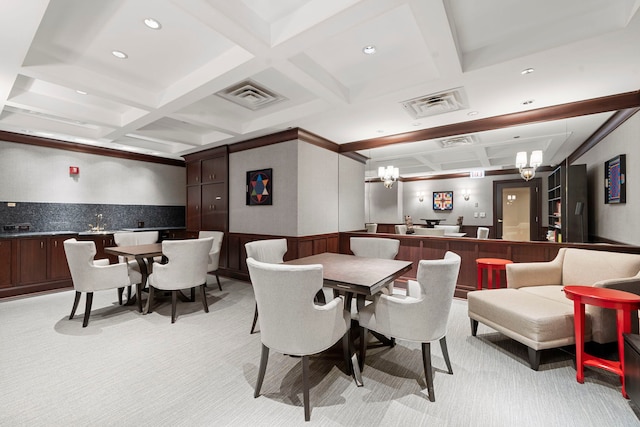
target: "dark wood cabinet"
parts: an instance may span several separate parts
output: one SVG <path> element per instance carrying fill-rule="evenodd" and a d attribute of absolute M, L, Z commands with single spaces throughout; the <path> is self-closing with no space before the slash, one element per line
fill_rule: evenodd
<path fill-rule="evenodd" d="M 197 161 L 186 162 L 187 185 L 197 185 L 201 184 L 201 163 L 199 160 Z"/>
<path fill-rule="evenodd" d="M 227 187 L 226 183 L 203 184 L 201 190 L 202 203 L 201 216 L 201 230 L 210 230 L 225 231 L 228 214 Z"/>
<path fill-rule="evenodd" d="M 109 259 L 111 263 L 115 263 L 119 261 L 116 256 L 109 255 L 105 253 L 104 249 L 108 247 L 112 247 L 116 246 L 114 240 L 113 234 L 102 234 L 98 235 L 87 235 L 79 236 L 77 240 L 81 240 L 85 241 L 89 240 L 94 242 L 96 247 L 96 252 L 95 259 Z"/>
<path fill-rule="evenodd" d="M 52 280 L 65 279 L 70 279 L 71 276 L 64 248 L 64 241 L 73 236 L 56 236 L 49 239 L 48 268 L 48 278 Z"/>
<path fill-rule="evenodd" d="M 18 271 L 19 275 L 18 284 L 28 284 L 47 281 L 47 252 L 48 242 L 47 238 L 25 238 L 19 240 L 18 247 Z"/>
<path fill-rule="evenodd" d="M 588 225 L 587 210 L 588 194 L 586 165 L 559 166 L 548 176 L 548 220 L 550 233 L 556 242 L 586 242 L 588 238 Z"/>
<path fill-rule="evenodd" d="M 10 239 L 0 239 L 0 288 L 5 288 L 11 286 L 13 282 L 12 275 L 13 271 L 12 264 L 12 246 L 16 240 Z"/>
<path fill-rule="evenodd" d="M 200 184 L 195 186 L 187 186 L 187 196 L 186 219 L 186 224 L 187 230 L 194 231 L 199 231 L 201 228 L 200 224 L 201 218 L 201 188 Z"/>
<path fill-rule="evenodd" d="M 202 160 L 201 167 L 201 179 L 202 183 L 223 182 L 227 182 L 227 156 L 220 156 L 209 159 Z"/>

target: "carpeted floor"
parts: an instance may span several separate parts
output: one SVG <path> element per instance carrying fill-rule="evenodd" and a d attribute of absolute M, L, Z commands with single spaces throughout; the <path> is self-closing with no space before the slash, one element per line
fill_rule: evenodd
<path fill-rule="evenodd" d="M 152 313 L 143 316 L 132 307 L 118 306 L 115 290 L 96 293 L 89 327 L 82 329 L 82 314 L 68 321 L 74 293 L 70 291 L 0 301 L 0 426 L 287 426 L 304 425 L 337 426 L 640 426 L 634 406 L 621 395 L 618 377 L 587 368 L 584 385 L 576 382 L 572 354 L 558 349 L 543 353 L 540 371 L 534 372 L 528 366 L 526 348 L 480 324 L 478 337 L 470 337 L 466 301 L 454 300 L 447 338 L 454 374 L 448 376 L 438 345 L 433 345 L 436 403 L 426 397 L 419 345 L 400 341 L 395 348 L 379 347 L 369 350 L 363 375 L 365 385 L 359 389 L 345 373 L 340 348 L 311 358 L 311 422 L 304 424 L 300 360 L 272 352 L 260 398 L 253 398 L 260 351 L 260 333 L 249 334 L 254 307 L 253 290 L 248 283 L 222 278 L 223 292 L 214 285 L 208 287 L 209 314 L 204 313 L 199 299 L 194 303 L 178 303 L 178 322 L 170 324 L 170 303 L 168 299 Z"/>

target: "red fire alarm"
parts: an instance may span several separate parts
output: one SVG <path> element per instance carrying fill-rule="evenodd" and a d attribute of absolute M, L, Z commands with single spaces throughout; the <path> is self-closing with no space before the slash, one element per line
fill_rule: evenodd
<path fill-rule="evenodd" d="M 70 166 L 69 169 L 69 174 L 72 175 L 79 175 L 79 167 L 75 166 Z"/>

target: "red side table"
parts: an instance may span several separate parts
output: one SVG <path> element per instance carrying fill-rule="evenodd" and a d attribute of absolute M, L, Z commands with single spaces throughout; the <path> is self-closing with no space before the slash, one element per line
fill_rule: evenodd
<path fill-rule="evenodd" d="M 497 258 L 476 258 L 477 268 L 477 289 L 482 291 L 483 285 L 483 269 L 487 270 L 487 280 L 488 289 L 493 289 L 493 281 L 494 271 L 496 274 L 496 288 L 500 288 L 500 271 L 506 270 L 506 265 L 514 262 L 510 260 Z"/>
<path fill-rule="evenodd" d="M 625 387 L 624 368 L 624 343 L 623 334 L 631 331 L 631 311 L 640 309 L 640 296 L 628 292 L 612 289 L 587 286 L 564 286 L 565 297 L 574 301 L 574 322 L 575 332 L 577 381 L 584 384 L 584 366 L 590 366 L 600 368 L 619 375 L 622 386 L 622 395 L 628 399 Z M 613 361 L 593 356 L 584 352 L 585 303 L 592 305 L 617 310 L 617 328 L 619 361 Z"/>

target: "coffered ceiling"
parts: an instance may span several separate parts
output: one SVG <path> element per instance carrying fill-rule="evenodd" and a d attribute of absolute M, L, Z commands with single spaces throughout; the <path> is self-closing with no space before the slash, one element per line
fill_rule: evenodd
<path fill-rule="evenodd" d="M 640 12 L 640 0 L 482 0 L 172 0 L 3 0 L 0 4 L 1 59 L 0 64 L 0 130 L 170 158 L 295 127 L 299 127 L 372 158 L 367 169 L 374 170 L 378 165 L 395 164 L 403 176 L 447 171 L 512 168 L 516 151 L 543 149 L 545 165 L 563 160 L 607 119 L 612 112 L 435 138 L 374 148 L 365 141 L 640 90 Z M 160 25 L 157 30 L 144 25 L 148 17 Z M 362 52 L 366 46 L 375 46 L 374 55 Z M 113 50 L 126 54 L 125 60 L 112 55 Z"/>

